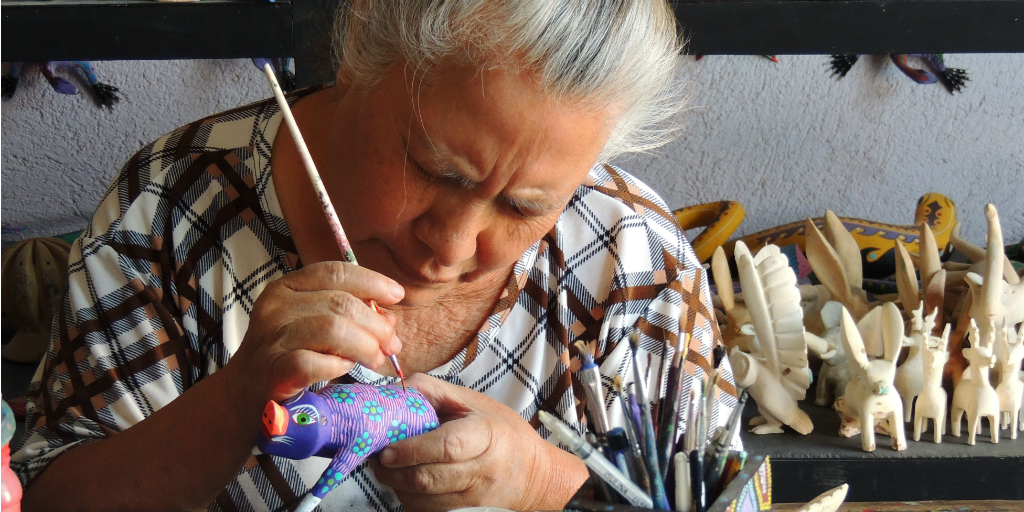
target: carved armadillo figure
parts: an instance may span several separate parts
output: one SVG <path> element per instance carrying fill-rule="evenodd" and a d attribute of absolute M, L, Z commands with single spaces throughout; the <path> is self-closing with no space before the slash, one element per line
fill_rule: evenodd
<path fill-rule="evenodd" d="M 269 401 L 265 409 L 257 445 L 262 452 L 291 459 L 303 459 L 313 456 L 333 458 L 331 463 L 298 508 L 297 512 L 309 512 L 354 469 L 367 458 L 379 452 L 391 443 L 436 429 L 438 425 L 438 419 L 433 408 L 419 392 L 411 388 L 405 391 L 399 386 L 377 387 L 359 384 L 329 385 L 316 393 L 307 390 L 281 403 Z"/>

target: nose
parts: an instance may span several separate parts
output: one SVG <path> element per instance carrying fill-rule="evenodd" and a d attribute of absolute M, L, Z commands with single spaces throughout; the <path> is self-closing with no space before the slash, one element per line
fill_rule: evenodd
<path fill-rule="evenodd" d="M 269 438 L 276 436 L 284 435 L 287 431 L 288 419 L 288 411 L 276 402 L 272 400 L 267 403 L 264 411 L 261 426 L 264 434 Z"/>
<path fill-rule="evenodd" d="M 477 250 L 477 238 L 485 226 L 485 219 L 488 214 L 485 206 L 462 199 L 458 201 L 447 201 L 447 204 L 437 205 L 427 215 L 419 219 L 414 228 L 415 235 L 430 248 L 436 262 L 445 267 L 453 267 L 474 257 Z"/>

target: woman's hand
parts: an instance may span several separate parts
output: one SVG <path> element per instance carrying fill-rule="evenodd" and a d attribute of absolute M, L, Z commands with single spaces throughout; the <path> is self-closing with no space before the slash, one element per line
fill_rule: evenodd
<path fill-rule="evenodd" d="M 408 378 L 408 384 L 421 392 L 434 407 L 442 424 L 437 430 L 395 443 L 380 453 L 379 460 L 370 460 L 371 467 L 380 482 L 393 488 L 407 511 L 449 510 L 469 506 L 494 506 L 517 510 L 560 510 L 587 478 L 588 473 L 582 461 L 541 438 L 533 427 L 510 408 L 480 393 L 421 374 Z"/>
<path fill-rule="evenodd" d="M 403 298 L 405 292 L 398 283 L 376 272 L 351 264 L 339 262 L 324 262 L 309 265 L 268 284 L 255 303 L 244 340 L 223 371 L 233 372 L 240 377 L 229 380 L 246 388 L 237 391 L 261 408 L 268 399 L 281 400 L 291 397 L 316 382 L 333 379 L 350 371 L 356 362 L 372 369 L 382 364 L 388 355 L 401 351 L 401 344 L 394 331 L 395 317 L 391 313 L 377 314 L 366 302 L 372 299 L 383 305 L 395 304 Z"/>

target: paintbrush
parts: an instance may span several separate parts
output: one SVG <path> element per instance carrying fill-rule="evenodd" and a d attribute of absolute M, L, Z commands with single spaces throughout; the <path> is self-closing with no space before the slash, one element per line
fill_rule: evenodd
<path fill-rule="evenodd" d="M 651 485 L 651 496 L 655 506 L 667 511 L 669 506 L 658 459 L 657 447 L 651 414 L 651 405 L 644 388 L 644 383 L 636 356 L 638 350 L 639 336 L 638 331 L 633 331 L 629 337 L 636 385 L 637 399 L 642 410 L 642 417 L 644 432 L 644 439 L 643 450 Z"/>
<path fill-rule="evenodd" d="M 630 449 L 636 471 L 637 484 L 650 496 L 650 487 L 649 478 L 640 447 L 637 430 L 634 423 L 631 419 L 632 415 L 630 409 L 627 396 L 623 389 L 623 380 L 621 375 L 615 375 L 613 379 L 613 388 L 618 396 L 623 415 L 623 423 Z"/>
<path fill-rule="evenodd" d="M 679 337 L 668 375 L 665 403 L 661 409 L 661 418 L 658 433 L 658 453 L 663 479 L 667 478 L 676 442 L 676 435 L 680 410 L 680 400 L 682 393 L 682 366 L 687 354 L 690 336 L 688 333 L 681 333 Z"/>
<path fill-rule="evenodd" d="M 302 136 L 289 106 L 270 63 L 264 59 L 258 59 L 272 88 L 273 93 L 281 111 L 282 115 L 299 153 L 308 177 L 320 201 L 323 211 L 336 242 L 344 254 L 347 262 L 358 266 L 356 257 L 349 242 L 328 194 Z M 404 375 L 396 357 L 393 353 L 389 357 L 400 379 L 404 390 L 406 390 Z M 383 310 L 372 299 L 369 304 L 376 312 L 383 315 Z"/>

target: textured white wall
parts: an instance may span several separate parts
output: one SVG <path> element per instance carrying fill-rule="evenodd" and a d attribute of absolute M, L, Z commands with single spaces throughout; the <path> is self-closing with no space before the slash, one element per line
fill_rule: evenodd
<path fill-rule="evenodd" d="M 744 234 L 823 213 L 827 207 L 843 215 L 904 224 L 911 223 L 916 199 L 926 191 L 940 191 L 955 200 L 968 238 L 980 244 L 984 237 L 983 204 L 993 201 L 1000 210 L 1007 242 L 1024 237 L 1024 55 L 955 55 L 948 58 L 950 65 L 969 69 L 972 78 L 963 94 L 950 95 L 939 85 L 922 86 L 912 83 L 883 58 L 863 58 L 844 80 L 830 78 L 825 56 L 782 56 L 778 65 L 760 57 L 707 57 L 686 67 L 694 97 L 683 137 L 652 154 L 636 157 L 619 163 L 652 185 L 673 208 L 725 199 L 742 201 L 748 214 L 738 234 Z M 2 137 L 2 223 L 5 228 L 22 227 L 27 230 L 2 237 L 7 242 L 29 236 L 43 236 L 82 229 L 108 183 L 126 158 L 147 142 L 183 124 L 212 113 L 263 98 L 268 93 L 262 77 L 247 59 L 208 61 L 95 62 L 100 80 L 121 87 L 122 101 L 111 111 L 100 111 L 88 96 L 60 96 L 35 71 L 30 71 L 19 86 L 17 95 L 0 106 Z"/>

